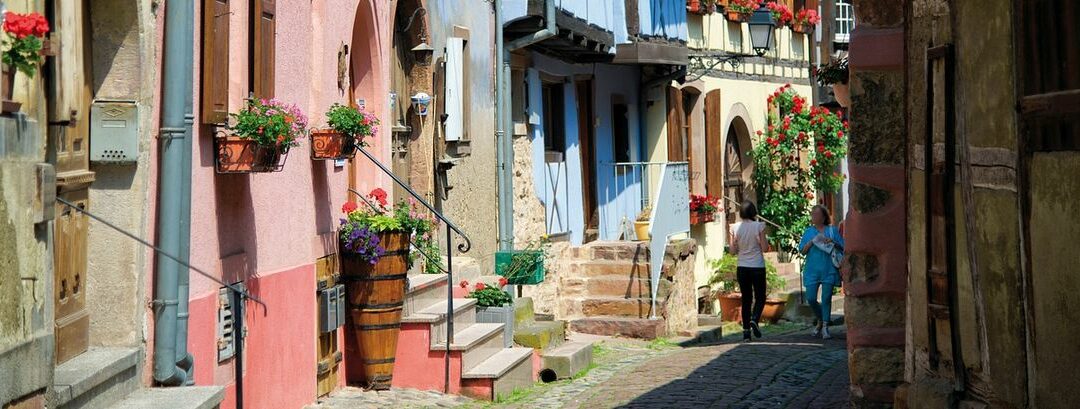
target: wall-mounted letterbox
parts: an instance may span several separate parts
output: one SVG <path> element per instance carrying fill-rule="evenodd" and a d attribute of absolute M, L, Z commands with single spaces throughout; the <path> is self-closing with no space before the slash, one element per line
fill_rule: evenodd
<path fill-rule="evenodd" d="M 319 324 L 320 332 L 325 333 L 330 332 L 342 326 L 345 322 L 345 306 L 346 302 L 345 295 L 345 290 L 343 285 L 337 285 L 319 291 L 318 297 L 319 307 Z"/>
<path fill-rule="evenodd" d="M 133 101 L 97 100 L 92 103 L 90 118 L 90 161 L 97 163 L 134 163 L 138 160 L 139 133 L 137 104 Z"/>

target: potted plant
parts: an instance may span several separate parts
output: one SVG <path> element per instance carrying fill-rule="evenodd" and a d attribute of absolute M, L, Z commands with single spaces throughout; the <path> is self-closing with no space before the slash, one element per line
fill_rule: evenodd
<path fill-rule="evenodd" d="M 848 85 L 849 74 L 847 57 L 844 57 L 819 66 L 814 69 L 814 75 L 819 85 L 824 86 L 832 86 L 834 95 L 838 103 L 845 108 L 850 106 L 850 93 Z"/>
<path fill-rule="evenodd" d="M 690 13 L 704 15 L 713 13 L 716 9 L 716 5 L 715 1 L 711 0 L 687 0 L 687 11 Z"/>
<path fill-rule="evenodd" d="M 719 198 L 707 195 L 699 195 L 691 194 L 689 206 L 690 208 L 690 224 L 694 225 L 701 224 L 713 221 L 715 214 L 719 209 Z"/>
<path fill-rule="evenodd" d="M 758 9 L 759 3 L 755 0 L 729 0 L 729 1 L 725 9 L 727 18 L 729 21 L 736 22 L 748 22 L 754 11 Z"/>
<path fill-rule="evenodd" d="M 497 251 L 495 257 L 495 270 L 496 274 L 506 279 L 509 284 L 518 285 L 533 285 L 543 282 L 545 275 L 545 261 L 550 243 L 548 236 L 544 235 L 540 239 L 527 242 L 524 248 L 507 251 Z"/>
<path fill-rule="evenodd" d="M 786 300 L 781 298 L 776 298 L 786 290 L 786 280 L 778 274 L 776 266 L 767 261 L 766 264 L 766 286 L 768 294 L 760 321 L 764 322 L 775 323 L 780 320 L 783 316 L 786 304 Z"/>
<path fill-rule="evenodd" d="M 738 285 L 737 276 L 737 256 L 730 254 L 725 254 L 721 258 L 709 260 L 708 264 L 712 272 L 707 285 L 714 289 L 714 293 L 720 304 L 721 320 L 735 322 L 741 320 L 741 296 Z M 786 281 L 778 274 L 776 266 L 766 260 L 766 286 L 769 296 L 766 301 L 761 320 L 774 323 L 782 317 L 786 301 L 774 297 L 785 290 Z"/>
<path fill-rule="evenodd" d="M 43 40 L 50 29 L 48 21 L 40 14 L 36 12 L 21 14 L 8 11 L 4 15 L 3 30 L 6 34 L 3 44 L 4 48 L 2 55 L 3 68 L 2 89 L 2 113 L 19 112 L 22 103 L 12 101 L 14 81 L 17 70 L 32 78 L 37 70 L 39 64 L 43 62 L 42 52 L 43 46 Z"/>
<path fill-rule="evenodd" d="M 496 323 L 503 324 L 504 336 L 504 348 L 512 347 L 515 318 L 511 295 L 504 289 L 509 283 L 505 277 L 500 277 L 497 286 L 480 282 L 476 282 L 466 297 L 477 300 L 476 317 L 476 323 Z M 462 281 L 459 285 L 463 288 L 469 288 L 471 284 L 467 281 Z"/>
<path fill-rule="evenodd" d="M 232 135 L 215 138 L 218 146 L 217 169 L 219 173 L 272 172 L 282 170 L 289 148 L 299 145 L 298 140 L 304 137 L 308 119 L 295 105 L 282 102 L 275 99 L 248 99 L 240 112 L 230 114 L 232 124 L 228 128 Z"/>
<path fill-rule="evenodd" d="M 648 241 L 650 238 L 650 230 L 652 207 L 647 205 L 638 215 L 634 223 L 634 227 L 638 242 L 639 241 Z"/>
<path fill-rule="evenodd" d="M 820 20 L 821 19 L 816 10 L 810 9 L 804 9 L 799 11 L 797 15 L 791 21 L 791 25 L 794 32 L 799 33 L 811 33 Z"/>
<path fill-rule="evenodd" d="M 334 103 L 326 113 L 328 128 L 313 129 L 311 133 L 311 155 L 314 160 L 333 160 L 350 158 L 354 156 L 356 147 L 364 147 L 368 146 L 365 138 L 376 135 L 379 120 L 373 114 L 362 109 Z"/>
<path fill-rule="evenodd" d="M 395 355 L 406 285 L 407 273 L 414 261 L 411 249 L 412 235 L 432 229 L 432 220 L 422 216 L 417 207 L 401 200 L 391 207 L 388 203 L 386 191 L 374 188 L 367 196 L 362 207 L 351 201 L 341 206 L 346 218 L 340 219 L 339 236 L 339 256 L 342 279 L 346 284 L 346 295 L 351 306 L 348 327 L 353 331 L 348 337 L 350 350 L 365 358 L 362 364 L 364 381 L 373 389 L 385 389 L 390 387 L 394 365 L 392 359 Z"/>
<path fill-rule="evenodd" d="M 768 8 L 774 24 L 778 29 L 789 24 L 793 19 L 793 13 L 790 8 L 783 4 L 774 1 L 766 3 L 766 7 Z"/>

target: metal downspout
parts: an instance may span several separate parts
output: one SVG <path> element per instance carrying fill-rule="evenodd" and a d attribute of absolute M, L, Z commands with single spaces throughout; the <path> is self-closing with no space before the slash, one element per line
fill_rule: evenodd
<path fill-rule="evenodd" d="M 496 30 L 495 36 L 497 53 L 496 92 L 497 147 L 498 169 L 497 183 L 499 200 L 499 214 L 498 221 L 500 250 L 512 250 L 514 245 L 513 200 L 513 164 L 514 160 L 512 115 L 510 111 L 511 99 L 510 77 L 511 79 L 510 52 L 527 46 L 554 36 L 558 33 L 555 11 L 555 0 L 545 1 L 545 28 L 531 34 L 506 43 L 503 30 L 505 26 L 502 0 L 495 0 L 494 5 L 495 10 Z"/>
<path fill-rule="evenodd" d="M 183 161 L 181 179 L 181 212 L 180 251 L 178 255 L 184 263 L 190 263 L 191 194 L 193 137 L 193 126 L 194 122 L 193 107 L 194 98 L 191 87 L 193 83 L 193 68 L 182 71 L 185 75 L 182 81 L 186 85 L 185 94 L 190 97 L 185 99 L 184 122 L 185 128 L 183 148 Z M 176 365 L 189 374 L 193 374 L 194 359 L 187 349 L 188 334 L 190 271 L 187 266 L 181 266 L 179 270 L 177 295 L 178 299 Z M 189 13 L 184 24 L 185 38 L 194 38 L 194 13 Z M 187 385 L 194 385 L 194 376 L 188 376 Z"/>
<path fill-rule="evenodd" d="M 179 254 L 182 249 L 182 222 L 185 196 L 182 190 L 185 170 L 185 147 L 190 145 L 191 123 L 185 123 L 185 110 L 192 96 L 192 82 L 188 79 L 193 69 L 193 0 L 174 0 L 167 3 L 165 13 L 162 86 L 162 126 L 159 133 L 160 158 L 159 163 L 158 209 L 156 218 L 158 242 L 161 249 L 172 254 Z M 179 297 L 178 288 L 181 265 L 170 259 L 158 256 L 156 260 L 154 284 L 154 347 L 153 378 L 160 384 L 170 386 L 184 385 L 189 373 L 177 366 L 178 357 L 177 336 Z"/>

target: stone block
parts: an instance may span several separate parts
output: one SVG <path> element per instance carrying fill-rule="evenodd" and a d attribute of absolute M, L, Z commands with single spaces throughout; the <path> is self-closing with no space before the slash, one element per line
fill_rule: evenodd
<path fill-rule="evenodd" d="M 566 323 L 563 321 L 541 321 L 537 322 L 524 323 L 517 328 L 514 333 L 514 342 L 519 345 L 540 350 L 546 349 L 552 346 L 561 344 L 565 339 Z"/>
<path fill-rule="evenodd" d="M 860 25 L 864 24 L 868 26 L 879 27 L 902 27 L 904 20 L 904 3 L 895 1 L 871 1 L 869 2 L 859 2 L 855 12 Z"/>
<path fill-rule="evenodd" d="M 591 343 L 577 342 L 571 342 L 558 347 L 542 354 L 542 369 L 554 371 L 556 379 L 567 379 L 587 368 L 592 361 L 592 355 L 593 347 Z"/>
<path fill-rule="evenodd" d="M 577 269 L 573 271 L 573 276 L 578 277 L 618 276 L 648 278 L 650 274 L 650 267 L 649 263 L 642 261 L 636 262 L 629 260 L 621 260 L 617 261 L 597 261 L 585 262 L 577 265 Z"/>
<path fill-rule="evenodd" d="M 591 244 L 589 254 L 593 260 L 613 260 L 634 261 L 632 260 L 645 261 L 649 259 L 649 251 L 646 243 L 628 242 L 606 242 Z"/>
<path fill-rule="evenodd" d="M 850 275 L 846 277 L 846 281 L 852 283 L 871 283 L 877 280 L 880 274 L 880 264 L 876 255 L 864 253 L 852 252 L 847 253 L 844 261 L 847 265 L 846 269 Z"/>
<path fill-rule="evenodd" d="M 8 405 L 4 406 L 5 409 L 46 409 L 47 407 L 45 397 L 43 393 L 37 393 L 35 394 L 21 399 L 17 401 L 10 402 Z"/>
<path fill-rule="evenodd" d="M 514 302 L 514 319 L 516 324 L 526 323 L 534 320 L 534 303 L 532 297 L 519 297 Z"/>
<path fill-rule="evenodd" d="M 581 278 L 563 278 L 559 292 L 559 296 L 583 296 L 587 295 L 586 284 L 586 280 Z"/>
<path fill-rule="evenodd" d="M 852 205 L 856 211 L 866 214 L 871 213 L 885 206 L 891 198 L 891 194 L 886 190 L 862 183 L 854 182 L 851 185 Z"/>
<path fill-rule="evenodd" d="M 586 282 L 586 291 L 588 295 L 595 297 L 614 297 L 647 298 L 651 296 L 651 287 L 650 280 L 646 279 L 630 278 L 614 276 L 598 277 L 589 278 Z M 666 280 L 659 280 L 658 293 L 661 299 L 665 297 L 670 293 L 671 282 Z"/>
<path fill-rule="evenodd" d="M 903 71 L 859 71 L 853 68 L 851 73 L 852 103 L 852 118 L 849 142 L 849 156 L 852 162 L 860 164 L 879 164 L 902 165 L 905 159 L 906 149 L 904 110 L 897 108 L 903 106 L 904 88 Z"/>
<path fill-rule="evenodd" d="M 846 297 L 844 308 L 847 324 L 853 327 L 903 327 L 905 323 L 905 316 L 906 304 L 904 299 L 891 297 L 877 296 L 879 297 Z"/>
<path fill-rule="evenodd" d="M 651 305 L 652 301 L 647 298 L 591 298 L 582 300 L 581 304 L 583 314 L 588 317 L 607 316 L 641 318 L 645 318 L 650 316 Z M 656 316 L 662 316 L 664 311 L 664 305 L 658 302 Z"/>
<path fill-rule="evenodd" d="M 599 335 L 631 337 L 631 338 L 652 339 L 665 335 L 665 320 L 655 320 L 631 318 L 601 317 L 576 319 L 570 322 L 570 329 L 576 332 Z"/>
<path fill-rule="evenodd" d="M 904 360 L 903 349 L 897 348 L 880 348 L 858 347 L 850 351 L 849 362 L 851 384 L 873 384 L 902 382 L 904 377 Z"/>

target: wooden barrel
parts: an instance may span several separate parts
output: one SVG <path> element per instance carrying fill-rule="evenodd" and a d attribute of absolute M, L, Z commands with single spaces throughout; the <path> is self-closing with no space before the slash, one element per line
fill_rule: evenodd
<path fill-rule="evenodd" d="M 409 246 L 408 233 L 380 233 L 380 244 L 385 250 L 385 254 L 374 264 L 342 252 L 341 262 L 342 270 L 341 280 L 346 283 L 346 295 L 349 301 L 350 311 L 347 326 L 350 330 L 347 339 L 347 357 L 350 361 L 346 366 L 359 374 L 349 373 L 350 383 L 360 383 L 369 389 L 384 390 L 390 388 L 406 287 Z"/>

